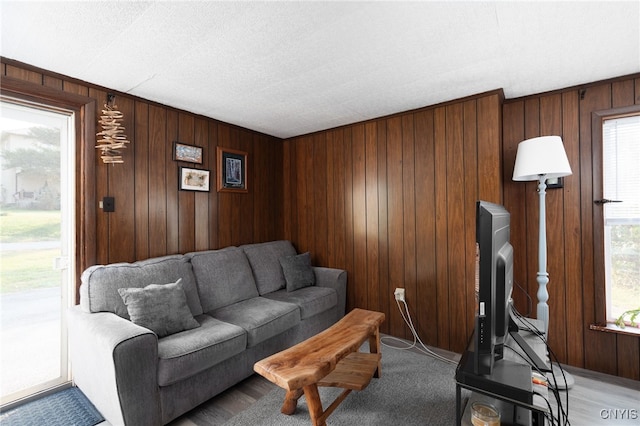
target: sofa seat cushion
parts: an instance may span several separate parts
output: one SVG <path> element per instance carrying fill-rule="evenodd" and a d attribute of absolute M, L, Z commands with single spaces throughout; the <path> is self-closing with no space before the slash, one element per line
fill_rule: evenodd
<path fill-rule="evenodd" d="M 261 297 L 256 297 L 221 308 L 210 313 L 214 318 L 242 327 L 247 333 L 247 347 L 252 347 L 299 324 L 301 320 L 299 307 L 295 304 L 282 302 Z"/>
<path fill-rule="evenodd" d="M 273 300 L 296 304 L 300 307 L 302 321 L 333 308 L 337 306 L 337 293 L 333 288 L 312 286 L 293 291 L 281 290 L 262 296 L 264 297 Z"/>
<path fill-rule="evenodd" d="M 292 256 L 296 255 L 296 251 L 290 241 L 281 240 L 269 242 L 244 245 L 240 247 L 246 255 L 252 268 L 256 284 L 260 295 L 270 293 L 281 289 L 285 287 L 285 278 L 279 260 L 280 258 Z"/>
<path fill-rule="evenodd" d="M 187 254 L 191 261 L 196 280 L 202 306 L 204 313 L 245 300 L 258 296 L 258 292 L 250 265 L 243 251 L 237 247 L 228 247 L 223 249 L 197 252 Z"/>
<path fill-rule="evenodd" d="M 166 386 L 192 376 L 245 350 L 247 343 L 247 333 L 241 327 L 218 320 L 207 315 L 199 315 L 194 318 L 200 323 L 200 327 L 165 337 L 158 340 L 158 385 Z"/>

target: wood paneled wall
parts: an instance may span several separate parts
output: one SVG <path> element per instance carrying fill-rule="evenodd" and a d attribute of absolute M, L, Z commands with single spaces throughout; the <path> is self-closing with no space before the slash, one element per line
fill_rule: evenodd
<path fill-rule="evenodd" d="M 382 311 L 388 316 L 382 331 L 401 337 L 410 337 L 410 333 L 401 316 L 393 295 L 395 287 L 405 288 L 407 303 L 416 328 L 425 343 L 460 352 L 464 350 L 471 334 L 474 308 L 475 202 L 480 199 L 501 203 L 502 199 L 501 122 L 502 91 L 496 91 L 471 98 L 286 140 L 284 144 L 284 193 L 285 237 L 293 241 L 300 251 L 310 251 L 315 264 L 344 268 L 348 273 L 348 308 L 358 307 Z"/>
<path fill-rule="evenodd" d="M 104 165 L 96 154 L 95 163 L 95 199 L 100 200 L 105 196 L 115 196 L 116 211 L 111 214 L 96 208 L 95 228 L 96 264 L 139 260 L 157 256 L 279 239 L 283 235 L 282 205 L 282 174 L 275 172 L 282 169 L 282 141 L 276 138 L 116 92 L 115 102 L 124 115 L 124 124 L 130 144 L 124 151 L 124 164 Z M 96 123 L 109 90 L 2 58 L 2 75 L 57 89 L 63 92 L 80 94 L 96 100 Z M 216 145 L 248 152 L 248 193 L 217 193 L 216 188 Z M 178 172 L 181 165 L 211 170 L 211 192 L 180 191 L 178 187 Z M 173 140 L 203 147 L 204 160 L 202 165 L 175 162 L 172 156 Z"/>
<path fill-rule="evenodd" d="M 97 263 L 137 260 L 160 255 L 286 238 L 292 240 L 299 251 L 310 251 L 315 264 L 343 268 L 349 273 L 348 306 L 379 310 L 388 315 L 382 332 L 403 337 L 411 337 L 392 295 L 395 287 L 403 287 L 415 328 L 425 343 L 461 353 L 472 330 L 475 240 L 475 200 L 482 199 L 505 204 L 512 214 L 512 240 L 515 251 L 515 280 L 524 289 L 513 294 L 520 312 L 535 312 L 537 257 L 537 197 L 535 184 L 510 181 L 518 142 L 537 135 L 554 134 L 562 135 L 573 170 L 560 190 L 548 190 L 547 199 L 551 321 L 550 345 L 564 363 L 640 380 L 640 342 L 638 337 L 590 330 L 588 326 L 596 321 L 592 220 L 591 112 L 640 103 L 640 77 L 635 77 L 504 102 L 499 91 L 282 141 L 268 136 L 120 93 L 115 100 L 123 114 L 130 143 L 123 165 L 107 166 L 96 161 L 95 199 L 108 195 L 116 197 L 116 213 L 104 213 L 97 208 L 95 238 Z M 216 145 L 249 152 L 249 194 L 199 193 L 178 191 L 178 164 L 172 160 L 172 142 L 176 140 L 204 147 L 204 167 L 215 172 Z M 100 107 L 108 90 L 2 58 L 0 75 L 94 98 Z M 530 307 L 524 291 L 534 300 Z"/>
<path fill-rule="evenodd" d="M 544 135 L 561 135 L 574 174 L 564 179 L 564 189 L 548 189 L 546 199 L 550 318 L 550 346 L 562 361 L 572 365 L 630 378 L 640 380 L 640 336 L 610 333 L 588 329 L 590 325 L 604 320 L 595 315 L 604 308 L 598 305 L 598 287 L 594 279 L 596 269 L 603 267 L 594 263 L 594 239 L 593 212 L 594 206 L 593 181 L 599 177 L 594 174 L 592 162 L 592 112 L 640 104 L 640 77 L 634 76 L 522 99 L 505 101 L 503 112 L 503 139 L 504 201 L 512 216 L 511 237 L 515 252 L 515 281 L 524 288 L 534 301 L 530 307 L 523 292 L 516 293 L 515 298 L 521 313 L 531 309 L 535 317 L 537 283 L 535 279 L 537 270 L 538 230 L 538 199 L 536 182 L 512 182 L 511 177 L 518 143 L 524 139 Z"/>

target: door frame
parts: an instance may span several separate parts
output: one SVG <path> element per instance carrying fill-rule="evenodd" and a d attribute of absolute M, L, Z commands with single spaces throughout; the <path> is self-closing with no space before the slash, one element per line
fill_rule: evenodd
<path fill-rule="evenodd" d="M 89 97 L 71 93 L 9 77 L 3 77 L 0 92 L 1 96 L 35 103 L 71 111 L 75 114 L 75 186 L 75 253 L 73 253 L 75 261 L 75 299 L 72 304 L 79 304 L 79 290 L 81 273 L 89 266 L 95 264 L 96 258 L 96 220 L 95 167 L 96 155 L 94 146 L 96 140 L 95 131 L 96 103 L 95 99 Z"/>

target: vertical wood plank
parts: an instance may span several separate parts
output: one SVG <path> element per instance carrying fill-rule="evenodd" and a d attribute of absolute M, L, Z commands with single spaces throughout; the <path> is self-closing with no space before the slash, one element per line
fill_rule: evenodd
<path fill-rule="evenodd" d="M 389 253 L 388 230 L 388 192 L 387 169 L 388 160 L 387 157 L 387 120 L 380 120 L 376 123 L 377 141 L 377 185 L 378 205 L 377 209 L 378 213 L 378 248 L 379 252 L 378 271 L 380 291 L 380 298 L 378 304 L 378 309 L 386 313 L 389 308 L 393 298 L 391 286 L 389 279 Z M 389 333 L 390 328 L 390 321 L 385 321 L 381 327 L 381 331 L 385 333 Z"/>
<path fill-rule="evenodd" d="M 633 360 L 640 360 L 640 339 L 636 336 L 619 334 L 616 339 L 617 365 L 617 369 L 616 374 L 621 377 L 624 377 L 635 380 L 640 380 L 640 362 L 633 362 Z"/>
<path fill-rule="evenodd" d="M 150 104 L 149 109 L 149 230 L 149 257 L 155 257 L 167 254 L 167 180 L 166 165 L 169 150 L 166 143 L 166 109 Z"/>
<path fill-rule="evenodd" d="M 220 221 L 219 214 L 219 198 L 217 190 L 217 181 L 216 177 L 219 172 L 219 164 L 217 164 L 217 147 L 219 144 L 219 131 L 217 122 L 210 121 L 208 124 L 208 143 L 206 151 L 211 172 L 211 182 L 212 188 L 208 198 L 208 227 L 209 231 L 208 235 L 209 245 L 209 249 L 217 249 L 223 247 L 220 243 L 219 238 L 219 225 Z"/>
<path fill-rule="evenodd" d="M 327 265 L 328 227 L 327 182 L 327 154 L 326 135 L 323 133 L 314 134 L 313 141 L 314 158 L 313 165 L 313 173 L 311 173 L 313 179 L 314 209 L 314 238 L 313 236 L 314 250 L 313 255 L 317 264 Z"/>
<path fill-rule="evenodd" d="M 145 102 L 135 101 L 135 143 L 133 148 L 135 152 L 135 173 L 134 177 L 135 185 L 135 192 L 134 196 L 135 204 L 135 259 L 145 259 L 149 257 L 149 129 L 148 125 L 149 121 L 149 105 Z"/>
<path fill-rule="evenodd" d="M 134 210 L 135 202 L 134 197 L 135 193 L 134 186 L 135 150 L 131 145 L 135 145 L 135 134 L 134 130 L 135 116 L 134 100 L 127 97 L 116 97 L 116 104 L 124 116 L 122 122 L 125 129 L 125 133 L 131 142 L 127 148 L 122 150 L 123 164 L 109 165 L 109 195 L 114 197 L 116 202 L 115 212 L 107 213 L 109 220 L 109 263 L 135 261 L 135 223 Z"/>
<path fill-rule="evenodd" d="M 483 124 L 478 127 L 478 176 L 481 176 L 478 182 L 478 190 L 480 198 L 484 200 L 500 204 L 502 203 L 502 188 L 501 153 L 502 144 L 501 131 L 501 110 L 500 97 L 497 93 L 489 96 L 481 97 L 477 100 L 477 122 Z"/>
<path fill-rule="evenodd" d="M 247 153 L 247 185 L 249 189 L 248 193 L 243 193 L 235 194 L 238 222 L 234 225 L 234 229 L 239 229 L 238 237 L 235 241 L 236 246 L 253 242 L 253 224 L 254 202 L 256 179 L 256 166 L 259 162 L 256 163 L 253 148 L 257 135 L 245 129 L 238 130 L 238 146 L 240 150 Z"/>
<path fill-rule="evenodd" d="M 404 278 L 405 298 L 410 311 L 415 313 L 419 306 L 417 298 L 416 267 L 416 211 L 415 188 L 415 147 L 414 114 L 402 114 L 402 200 L 403 218 L 402 222 L 403 228 L 403 244 Z M 407 338 L 411 337 L 411 332 L 405 325 L 404 330 L 404 334 Z"/>
<path fill-rule="evenodd" d="M 48 75 L 44 75 L 43 78 L 43 84 L 44 86 L 54 88 L 58 90 L 62 90 L 63 88 L 63 83 L 62 79 L 55 77 L 50 76 Z M 99 105 L 100 108 L 103 105 Z"/>
<path fill-rule="evenodd" d="M 510 214 L 511 243 L 514 247 L 514 284 L 513 297 L 516 308 L 522 314 L 529 317 L 534 314 L 535 306 L 528 292 L 526 283 L 528 276 L 527 260 L 529 257 L 527 241 L 526 210 L 525 199 L 526 185 L 522 182 L 513 182 L 512 178 L 518 144 L 525 139 L 524 132 L 525 123 L 524 118 L 524 101 L 506 103 L 503 108 L 503 115 L 504 119 L 503 134 L 504 204 Z"/>
<path fill-rule="evenodd" d="M 367 221 L 368 213 L 366 207 L 366 174 L 365 151 L 365 126 L 362 124 L 352 126 L 352 147 L 353 175 L 352 179 L 353 233 L 353 256 L 354 268 L 353 281 L 358 289 L 354 295 L 351 306 L 367 306 L 369 287 L 369 283 L 367 275 L 367 242 Z"/>
<path fill-rule="evenodd" d="M 326 193 L 327 236 L 326 261 L 326 265 L 333 265 L 337 264 L 335 241 L 335 236 L 337 231 L 335 206 L 337 202 L 336 195 L 335 179 L 336 167 L 334 160 L 338 148 L 336 145 L 336 130 L 327 132 L 326 137 L 326 173 L 325 177 Z"/>
<path fill-rule="evenodd" d="M 166 200 L 167 222 L 166 226 L 167 234 L 167 254 L 174 254 L 179 253 L 180 249 L 179 242 L 180 235 L 179 230 L 179 198 L 178 194 L 179 190 L 178 167 L 177 162 L 173 161 L 172 142 L 178 139 L 178 113 L 173 110 L 167 110 L 166 116 L 166 120 L 165 161 L 166 187 Z"/>
<path fill-rule="evenodd" d="M 87 96 L 88 92 L 88 87 L 80 83 L 72 82 L 63 79 L 62 85 L 63 83 L 63 91 L 70 93 L 78 94 L 80 95 Z M 132 134 L 131 129 L 134 127 L 130 126 L 129 129 L 130 134 Z M 134 102 L 130 98 L 128 102 Z M 117 98 L 124 99 L 122 96 Z M 126 121 L 126 115 L 125 118 Z"/>
<path fill-rule="evenodd" d="M 432 110 L 415 113 L 415 123 L 416 192 L 416 256 L 418 260 L 416 271 L 417 294 L 416 298 L 417 314 L 417 327 L 424 342 L 430 345 L 438 345 L 438 327 L 434 327 L 438 320 L 438 293 L 436 263 L 436 240 L 435 191 L 434 114 Z"/>
<path fill-rule="evenodd" d="M 178 253 L 187 253 L 195 250 L 195 193 L 192 191 L 178 190 Z M 194 145 L 194 116 L 184 113 L 178 113 L 178 131 L 177 138 L 171 142 L 171 148 L 173 151 L 173 142 L 177 141 Z M 178 174 L 181 167 L 199 168 L 195 164 L 187 163 L 181 163 L 174 161 L 178 169 Z"/>
<path fill-rule="evenodd" d="M 310 231 L 313 227 L 310 214 L 311 207 L 308 198 L 309 191 L 307 190 L 308 180 L 313 177 L 308 173 L 307 160 L 311 155 L 311 144 L 308 137 L 304 137 L 299 140 L 296 147 L 296 164 L 301 165 L 296 170 L 295 186 L 296 190 L 295 198 L 297 203 L 298 227 L 297 243 L 299 252 L 309 251 L 309 235 Z"/>
<path fill-rule="evenodd" d="M 109 214 L 104 212 L 102 209 L 96 208 L 96 262 L 99 264 L 105 264 L 109 262 Z M 109 180 L 108 175 L 109 167 L 103 163 L 99 155 L 95 155 L 95 176 L 96 180 L 95 184 L 96 202 L 99 202 L 104 197 L 109 195 Z M 95 113 L 95 122 L 98 123 L 104 104 L 106 97 L 106 92 L 90 89 L 90 97 L 98 100 Z M 100 126 L 96 123 L 96 132 L 101 131 Z"/>
<path fill-rule="evenodd" d="M 228 193 L 221 192 L 217 193 L 218 203 L 218 221 L 217 225 L 218 229 L 218 246 L 221 248 L 233 245 L 232 242 L 231 217 L 233 215 L 231 207 L 230 194 Z M 221 147 L 232 148 L 230 145 L 230 126 L 223 124 L 218 124 L 218 141 L 217 145 Z M 216 164 L 217 173 L 220 173 L 220 164 Z"/>
<path fill-rule="evenodd" d="M 574 175 L 564 178 L 564 237 L 565 250 L 563 254 L 567 287 L 566 294 L 566 317 L 565 324 L 567 337 L 567 361 L 573 366 L 584 367 L 584 320 L 580 303 L 575 303 L 581 300 L 583 288 L 582 284 L 583 280 L 581 264 L 582 254 L 582 248 L 580 243 L 582 236 L 580 217 L 580 210 L 576 206 L 580 206 L 580 176 L 581 170 L 579 166 L 580 147 L 579 142 L 579 96 L 577 91 L 572 91 L 562 94 L 562 136 L 566 152 Z"/>
<path fill-rule="evenodd" d="M 447 137 L 446 106 L 435 109 L 434 116 L 434 122 L 435 148 L 434 155 L 437 160 L 434 167 L 435 175 L 435 203 L 436 231 L 435 235 L 436 253 L 436 269 L 438 312 L 438 347 L 450 347 L 450 324 L 451 312 L 449 296 L 448 253 L 448 230 L 449 226 L 447 212 Z"/>
<path fill-rule="evenodd" d="M 367 300 L 365 306 L 367 306 L 372 310 L 381 311 L 380 301 L 379 252 L 379 240 L 378 236 L 379 228 L 378 202 L 379 204 L 378 189 L 378 145 L 377 122 L 368 122 L 365 126 L 365 174 L 366 202 L 365 208 L 366 212 L 366 254 Z"/>
<path fill-rule="evenodd" d="M 196 251 L 210 249 L 209 238 L 210 230 L 208 216 L 209 218 L 209 200 L 212 195 L 216 193 L 215 173 L 212 169 L 212 164 L 209 160 L 209 152 L 213 149 L 208 145 L 209 132 L 208 134 L 209 127 L 206 120 L 198 118 L 194 124 L 194 144 L 203 148 L 203 161 L 202 168 L 210 171 L 210 192 L 199 192 L 195 193 L 195 209 L 194 216 L 195 238 L 195 244 L 194 248 Z"/>
<path fill-rule="evenodd" d="M 405 288 L 404 265 L 404 258 L 403 251 L 404 247 L 403 230 L 404 226 L 403 197 L 403 155 L 402 132 L 402 117 L 394 117 L 387 120 L 387 188 L 388 204 L 387 208 L 388 226 L 389 291 L 393 292 L 397 288 Z M 393 334 L 402 337 L 406 337 L 406 331 L 394 298 L 390 298 L 389 315 L 389 324 Z"/>
<path fill-rule="evenodd" d="M 463 104 L 457 103 L 446 107 L 446 201 L 448 233 L 447 238 L 447 264 L 449 312 L 450 317 L 458 320 L 449 327 L 451 347 L 454 351 L 463 352 L 469 337 L 466 330 L 467 306 L 465 271 L 467 261 L 464 256 L 466 251 L 464 234 L 465 228 L 464 219 L 465 206 L 464 189 L 464 142 L 463 137 L 464 123 L 463 119 L 464 115 Z"/>
<path fill-rule="evenodd" d="M 345 269 L 349 271 L 354 271 L 354 246 L 353 199 L 353 167 L 352 128 L 350 127 L 345 129 L 343 136 L 344 148 L 344 233 L 345 237 L 344 242 L 344 249 Z M 361 287 L 362 283 L 356 279 L 352 272 L 351 286 L 347 291 L 347 310 L 357 307 L 355 304 L 355 300 L 357 293 L 364 290 Z"/>
<path fill-rule="evenodd" d="M 225 220 L 230 231 L 230 239 L 228 245 L 242 245 L 242 232 L 241 227 L 243 223 L 243 213 L 241 205 L 241 198 L 239 193 L 222 193 L 221 197 L 227 205 L 225 210 L 228 214 Z M 229 139 L 227 144 L 231 149 L 242 150 L 240 143 L 240 130 L 235 127 L 229 127 Z"/>
<path fill-rule="evenodd" d="M 347 188 L 346 181 L 346 170 L 347 164 L 343 153 L 346 149 L 345 144 L 345 131 L 342 129 L 335 132 L 335 147 L 333 159 L 334 167 L 334 192 L 336 202 L 333 209 L 335 216 L 335 222 L 336 232 L 333 239 L 337 267 L 348 270 L 348 287 L 352 285 L 352 271 L 347 269 L 346 252 L 346 237 L 347 229 L 345 211 L 346 213 L 346 192 Z"/>
<path fill-rule="evenodd" d="M 475 271 L 476 241 L 475 205 L 478 198 L 478 189 L 479 179 L 477 173 L 469 172 L 478 170 L 478 165 L 477 104 L 477 100 L 469 100 L 464 103 L 463 121 L 464 125 L 463 136 L 463 155 L 464 201 L 462 205 L 464 209 L 463 217 L 464 223 L 463 231 L 464 247 L 464 275 L 462 284 L 466 297 L 466 306 L 462 315 L 466 329 L 464 334 L 460 334 L 465 345 L 474 330 L 475 307 L 476 303 L 475 292 Z M 461 348 L 461 352 L 467 348 Z"/>
<path fill-rule="evenodd" d="M 630 106 L 634 105 L 634 82 L 631 78 L 627 80 L 613 82 L 611 86 L 612 90 L 612 107 L 615 108 Z"/>

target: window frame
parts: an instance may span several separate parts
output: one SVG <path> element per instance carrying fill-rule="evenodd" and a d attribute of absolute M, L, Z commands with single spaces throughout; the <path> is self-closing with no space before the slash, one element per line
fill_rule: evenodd
<path fill-rule="evenodd" d="M 81 272 L 96 262 L 96 225 L 95 168 L 96 156 L 95 151 L 96 100 L 90 97 L 72 93 L 10 77 L 3 76 L 0 88 L 0 96 L 21 101 L 27 103 L 31 102 L 65 110 L 75 114 L 75 131 L 76 145 L 75 149 L 76 165 L 76 175 L 75 179 L 76 191 L 76 210 L 75 249 L 76 265 L 75 275 L 76 279 L 75 288 L 75 304 L 79 303 L 79 293 Z"/>
<path fill-rule="evenodd" d="M 640 115 L 640 105 L 633 106 L 596 111 L 592 113 L 592 156 L 593 178 L 592 198 L 593 236 L 594 261 L 593 266 L 595 298 L 595 319 L 597 323 L 606 326 L 608 322 L 606 307 L 607 309 L 605 262 L 604 206 L 594 201 L 603 199 L 603 127 L 604 120 Z"/>

